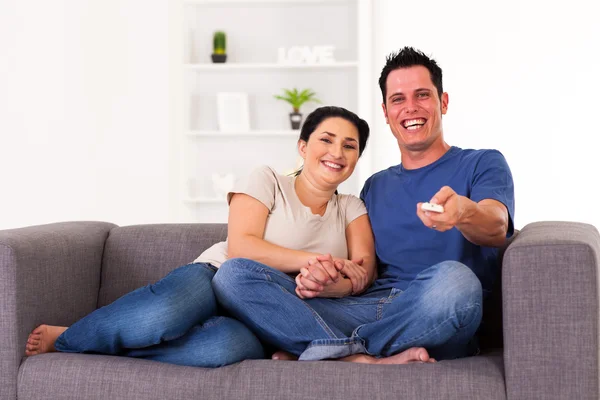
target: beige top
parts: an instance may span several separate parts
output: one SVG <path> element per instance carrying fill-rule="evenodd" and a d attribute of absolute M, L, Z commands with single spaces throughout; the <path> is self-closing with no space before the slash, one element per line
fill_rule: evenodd
<path fill-rule="evenodd" d="M 227 196 L 228 203 L 234 193 L 243 193 L 249 195 L 263 203 L 269 210 L 263 239 L 275 245 L 291 249 L 324 254 L 330 254 L 335 257 L 348 259 L 348 252 L 345 231 L 346 227 L 358 217 L 367 213 L 366 208 L 361 200 L 355 196 L 342 194 L 333 195 L 323 216 L 311 212 L 310 208 L 303 205 L 300 201 L 294 188 L 295 176 L 288 176 L 280 175 L 269 167 L 265 166 L 254 170 L 248 178 L 239 182 Z M 216 244 L 204 251 L 194 262 L 202 262 L 209 263 L 218 268 L 227 258 L 227 241 Z"/>

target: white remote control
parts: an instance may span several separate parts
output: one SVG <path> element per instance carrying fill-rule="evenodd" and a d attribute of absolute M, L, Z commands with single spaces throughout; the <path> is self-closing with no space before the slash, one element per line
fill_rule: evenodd
<path fill-rule="evenodd" d="M 421 209 L 425 211 L 430 211 L 438 213 L 442 213 L 445 211 L 444 210 L 443 206 L 436 204 L 426 202 L 421 205 Z"/>

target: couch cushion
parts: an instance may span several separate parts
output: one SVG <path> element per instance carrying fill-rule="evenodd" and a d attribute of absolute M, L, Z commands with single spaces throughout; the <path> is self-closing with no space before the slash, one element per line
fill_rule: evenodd
<path fill-rule="evenodd" d="M 19 370 L 18 395 L 19 400 L 46 398 L 59 399 L 227 399 L 325 399 L 362 400 L 399 398 L 406 399 L 506 399 L 502 357 L 498 354 L 429 364 L 394 365 L 380 366 L 331 361 L 311 362 L 252 360 L 217 369 L 208 369 L 178 366 L 151 361 L 113 356 L 51 353 L 27 358 Z"/>
<path fill-rule="evenodd" d="M 169 272 L 179 266 L 192 262 L 203 251 L 214 243 L 225 240 L 227 229 L 226 224 L 164 224 L 150 225 L 118 227 L 111 230 L 106 242 L 103 260 L 100 292 L 98 302 L 98 307 L 109 304 L 121 296 L 137 288 L 157 281 L 165 276 Z"/>

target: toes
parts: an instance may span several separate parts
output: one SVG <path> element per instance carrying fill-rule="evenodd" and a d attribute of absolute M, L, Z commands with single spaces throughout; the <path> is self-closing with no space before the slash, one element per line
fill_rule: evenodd
<path fill-rule="evenodd" d="M 42 334 L 45 327 L 45 325 L 41 325 L 37 327 L 32 331 L 32 334 L 36 334 L 38 335 Z"/>
<path fill-rule="evenodd" d="M 415 348 L 415 352 L 416 360 L 424 362 L 427 362 L 429 359 L 429 355 L 427 351 L 423 348 Z"/>

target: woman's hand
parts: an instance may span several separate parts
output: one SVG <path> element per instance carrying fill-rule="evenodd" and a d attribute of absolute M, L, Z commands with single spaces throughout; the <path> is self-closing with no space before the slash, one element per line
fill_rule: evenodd
<path fill-rule="evenodd" d="M 367 287 L 369 283 L 369 277 L 366 269 L 362 267 L 363 258 L 356 260 L 334 259 L 335 268 L 340 271 L 340 273 L 349 278 L 352 284 L 352 294 L 355 295 L 364 291 Z"/>
<path fill-rule="evenodd" d="M 297 285 L 296 290 L 296 294 L 301 298 L 328 297 L 332 296 L 323 295 L 327 287 L 340 281 L 342 277 L 336 268 L 332 257 L 328 254 L 309 259 L 308 266 L 301 268 L 300 272 L 295 279 Z"/>

